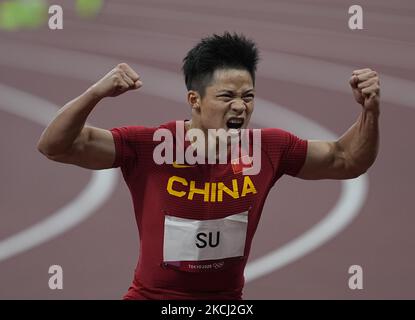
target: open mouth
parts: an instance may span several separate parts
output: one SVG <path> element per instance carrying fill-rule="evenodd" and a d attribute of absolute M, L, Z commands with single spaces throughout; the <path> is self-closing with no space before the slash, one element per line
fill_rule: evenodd
<path fill-rule="evenodd" d="M 240 129 L 242 127 L 244 123 L 244 119 L 242 118 L 230 118 L 227 122 L 226 124 L 229 129 Z"/>

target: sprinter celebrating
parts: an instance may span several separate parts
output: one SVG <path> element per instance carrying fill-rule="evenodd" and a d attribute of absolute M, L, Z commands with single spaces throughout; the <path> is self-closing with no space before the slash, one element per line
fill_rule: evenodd
<path fill-rule="evenodd" d="M 253 139 L 253 130 L 247 129 L 254 108 L 255 92 L 255 73 L 258 60 L 258 50 L 254 42 L 241 35 L 225 33 L 204 38 L 184 57 L 183 69 L 191 115 L 189 120 L 173 121 L 154 128 L 139 126 L 120 127 L 107 130 L 84 125 L 87 118 L 99 101 L 107 97 L 115 97 L 127 91 L 142 87 L 140 76 L 125 63 L 121 63 L 80 96 L 66 104 L 44 131 L 38 143 L 38 150 L 52 160 L 96 170 L 120 167 L 132 196 L 140 238 L 140 254 L 133 282 L 124 299 L 241 299 L 244 283 L 244 272 L 253 239 L 268 192 L 279 178 L 285 174 L 304 179 L 351 179 L 365 173 L 375 160 L 378 149 L 379 79 L 375 71 L 364 69 L 353 71 L 350 83 L 355 100 L 363 107 L 359 117 L 345 134 L 335 141 L 318 141 L 301 139 L 286 131 L 275 128 L 260 129 L 260 142 L 250 139 L 245 149 L 241 148 L 235 157 L 229 148 L 224 161 L 217 163 L 198 163 L 179 156 L 177 152 L 163 163 L 154 160 L 155 151 L 163 143 L 174 150 L 206 147 L 206 155 L 218 152 L 218 146 L 198 145 L 199 139 L 186 135 L 194 129 L 205 137 L 213 129 L 242 136 L 243 131 Z M 260 143 L 260 170 L 250 175 L 249 171 L 253 148 Z M 161 130 L 171 132 L 173 139 L 158 139 Z"/>

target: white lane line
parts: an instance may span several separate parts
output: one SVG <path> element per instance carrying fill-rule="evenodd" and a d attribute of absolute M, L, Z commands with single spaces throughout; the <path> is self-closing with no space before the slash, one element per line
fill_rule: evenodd
<path fill-rule="evenodd" d="M 43 220 L 7 238 L 0 241 L 0 261 L 10 258 L 18 254 L 31 249 L 53 239 L 85 220 L 99 209 L 110 196 L 114 190 L 118 180 L 118 175 L 116 170 L 111 169 L 109 170 L 93 171 L 90 180 L 84 189 L 70 202 Z M 5 111 L 37 123 L 45 127 L 55 114 L 58 109 L 56 106 L 45 100 L 31 94 L 0 84 L 0 95 L 1 99 L 0 110 Z"/>
<path fill-rule="evenodd" d="M 130 4 L 113 2 L 109 2 L 105 11 L 115 17 L 119 16 L 144 19 L 148 18 L 161 19 L 165 21 L 184 20 L 188 22 L 198 23 L 215 24 L 222 26 L 226 23 L 226 26 L 231 25 L 236 26 L 238 31 L 241 25 L 247 27 L 256 28 L 260 27 L 275 30 L 281 29 L 285 30 L 289 28 L 307 33 L 315 32 L 326 35 L 328 34 L 347 35 L 347 31 L 334 31 L 328 28 L 318 28 L 311 26 L 301 26 L 294 21 L 290 24 L 279 23 L 278 19 L 270 20 L 266 18 L 262 19 L 251 18 L 256 14 L 260 14 L 263 12 L 269 13 L 273 12 L 277 15 L 286 14 L 294 14 L 299 19 L 304 16 L 319 18 L 317 17 L 336 19 L 339 23 L 343 23 L 345 15 L 346 7 L 330 8 L 327 6 L 320 6 L 317 11 L 315 4 L 303 4 L 281 3 L 277 5 L 273 2 L 263 3 L 259 6 L 255 3 L 252 7 L 250 16 L 240 17 L 236 11 L 235 14 L 218 11 L 211 13 L 211 7 L 203 7 L 199 5 L 197 9 L 193 8 L 165 8 L 158 6 L 139 4 L 136 8 L 132 8 Z M 415 25 L 414 17 L 390 13 L 371 12 L 370 16 L 366 18 L 373 23 L 394 24 L 398 23 L 402 25 Z M 233 4 L 231 6 L 233 10 Z"/>
<path fill-rule="evenodd" d="M 335 207 L 322 221 L 307 233 L 298 237 L 286 245 L 282 255 L 280 249 L 276 250 L 262 262 L 258 260 L 260 264 L 253 262 L 247 265 L 248 279 L 254 279 L 302 257 L 315 248 L 329 240 L 338 232 L 344 228 L 357 215 L 362 204 L 367 186 L 365 182 L 366 176 L 358 179 L 343 181 L 342 195 Z M 54 48 L 13 44 L 13 51 L 18 53 L 11 55 L 0 55 L 0 64 L 7 62 L 10 65 L 35 71 L 87 81 L 94 81 L 120 61 L 96 55 L 83 53 L 71 50 L 62 50 Z M 281 127 L 294 126 L 296 133 L 311 135 L 316 138 L 327 138 L 334 137 L 331 133 L 312 121 L 304 117 L 280 107 L 271 102 L 259 99 L 256 104 L 258 109 L 264 107 L 264 113 L 255 112 L 253 120 L 265 126 L 276 126 L 278 119 L 284 119 L 284 123 L 280 123 Z M 131 67 L 139 72 L 146 84 L 140 89 L 143 93 L 168 99 L 185 104 L 185 88 L 181 76 L 177 74 L 152 67 L 130 63 Z M 352 206 L 343 201 L 353 198 L 356 205 Z M 30 52 L 30 56 L 18 54 L 22 52 Z M 66 68 L 67 65 L 76 65 L 78 68 Z M 289 250 L 287 255 L 287 245 Z M 306 245 L 303 239 L 307 241 Z"/>
<path fill-rule="evenodd" d="M 58 76 L 62 74 L 78 79 L 93 81 L 103 76 L 107 70 L 120 62 L 119 60 L 68 49 L 63 50 L 50 47 L 44 47 L 17 43 L 3 40 L 0 55 L 0 65 L 10 65 L 39 72 L 52 74 Z M 262 59 L 257 75 L 268 78 L 285 82 L 290 82 L 343 93 L 351 97 L 351 91 L 348 82 L 352 70 L 357 67 L 328 62 L 323 60 L 296 55 L 262 50 L 261 53 Z M 415 108 L 415 82 L 386 74 L 381 74 L 382 90 L 381 101 L 400 105 L 411 108 Z M 150 76 L 154 73 L 159 74 L 159 69 L 139 64 L 139 71 L 145 84 L 139 91 L 157 95 L 158 87 L 167 82 Z M 170 93 L 182 98 L 179 102 L 185 102 L 184 98 L 186 93 L 182 78 L 176 77 L 180 82 L 173 87 L 179 91 L 170 90 Z M 82 64 L 85 69 L 73 68 L 69 71 L 66 64 L 61 62 L 70 59 Z M 43 66 L 48 62 L 48 67 L 45 71 L 38 66 L 37 61 Z M 43 49 L 56 56 L 43 56 Z M 31 58 L 26 60 L 27 52 L 31 52 Z M 170 48 L 174 55 L 178 53 L 174 48 Z M 165 53 L 165 59 L 169 62 L 169 54 Z M 163 58 L 159 53 L 157 58 Z M 353 98 L 349 100 L 353 104 Z"/>
<path fill-rule="evenodd" d="M 348 81 L 351 76 L 352 69 L 358 69 L 363 66 L 348 66 L 325 61 L 319 59 L 311 58 L 290 54 L 265 51 L 262 54 L 264 62 L 260 68 L 260 75 L 271 79 L 307 85 L 314 87 L 345 93 L 350 97 L 350 103 L 354 103 Z M 415 82 L 381 73 L 380 75 L 382 86 L 381 101 L 392 103 L 412 108 L 415 108 L 415 96 L 413 93 L 415 90 Z"/>
<path fill-rule="evenodd" d="M 290 24 L 281 23 L 277 20 L 260 19 L 249 17 L 240 17 L 227 13 L 200 11 L 192 10 L 191 14 L 182 8 L 164 8 L 140 5 L 140 10 L 131 10 L 128 5 L 114 2 L 109 4 L 106 11 L 107 21 L 129 18 L 142 19 L 163 19 L 163 21 L 177 22 L 185 19 L 188 23 L 193 22 L 199 25 L 204 24 L 212 32 L 223 32 L 215 26 L 223 26 L 231 30 L 240 30 L 242 25 L 252 35 L 260 36 L 265 33 L 274 35 L 280 43 L 280 48 L 287 48 L 294 49 L 305 55 L 320 56 L 323 48 L 328 58 L 342 58 L 346 56 L 349 61 L 358 61 L 365 64 L 384 64 L 396 67 L 413 68 L 413 54 L 415 47 L 413 41 L 399 40 L 371 35 L 353 34 L 346 28 L 339 30 L 309 26 L 302 26 L 295 23 Z M 343 26 L 344 16 L 345 11 L 336 9 L 337 14 L 342 17 L 338 21 L 339 25 Z M 372 48 L 377 48 L 382 54 L 361 55 L 361 52 L 372 52 Z M 324 13 L 325 7 L 313 12 L 334 18 L 332 14 Z M 270 3 L 271 9 L 281 11 L 283 5 Z M 375 13 L 371 11 L 370 24 L 375 23 Z M 408 24 L 414 24 L 415 20 L 411 17 L 405 17 Z M 131 34 L 136 28 L 130 26 L 127 34 Z M 308 6 L 302 8 L 304 14 L 309 12 Z M 402 16 L 396 16 L 400 23 L 404 23 Z M 400 52 L 400 59 L 394 58 L 396 52 Z M 296 12 L 296 17 L 300 17 L 301 9 Z M 135 40 L 129 41 L 125 42 L 135 44 Z M 359 50 L 349 50 L 358 46 Z M 293 43 L 292 39 L 296 39 L 297 43 Z M 387 14 L 383 17 L 392 17 Z M 312 46 L 306 45 L 313 42 Z M 385 21 L 381 24 L 385 27 Z M 127 32 L 121 31 L 123 35 Z M 199 40 L 194 39 L 193 43 Z M 265 9 L 261 5 L 261 10 Z M 407 28 L 403 24 L 402 28 Z"/>
<path fill-rule="evenodd" d="M 245 271 L 245 281 L 249 282 L 285 266 L 290 263 L 304 256 L 314 250 L 334 237 L 349 224 L 359 213 L 363 205 L 367 195 L 368 189 L 368 180 L 366 175 L 362 175 L 359 178 L 351 180 L 343 180 L 340 197 L 335 205 L 325 217 L 315 225 L 298 237 L 290 241 L 279 248 L 247 264 Z M 252 121 L 260 124 L 266 127 L 272 126 L 283 126 L 301 136 L 307 137 L 311 139 L 325 139 L 332 140 L 337 138 L 334 134 L 324 128 L 316 123 L 286 108 L 264 100 L 256 98 L 256 104 L 261 110 L 261 112 L 253 113 Z"/>

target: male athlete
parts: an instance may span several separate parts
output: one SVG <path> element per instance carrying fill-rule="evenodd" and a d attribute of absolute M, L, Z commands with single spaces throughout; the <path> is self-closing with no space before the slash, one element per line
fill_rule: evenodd
<path fill-rule="evenodd" d="M 142 86 L 140 76 L 125 63 L 121 63 L 81 95 L 65 105 L 44 131 L 38 143 L 38 150 L 52 160 L 95 170 L 120 167 L 131 193 L 140 237 L 140 255 L 133 282 L 124 299 L 241 299 L 244 282 L 243 274 L 253 239 L 268 192 L 279 178 L 285 174 L 304 179 L 351 179 L 365 173 L 375 160 L 378 148 L 379 80 L 377 73 L 369 69 L 354 70 L 349 80 L 355 100 L 363 108 L 357 120 L 344 135 L 335 141 L 323 141 L 303 140 L 284 130 L 273 128 L 260 130 L 260 170 L 255 174 L 244 173 L 242 169 L 249 168 L 249 162 L 235 162 L 228 151 L 225 163 L 196 163 L 182 159 L 177 151 L 170 162 L 159 164 L 154 159 L 155 150 L 161 142 L 175 150 L 191 147 L 198 140 L 183 138 L 177 131 L 188 133 L 192 129 L 197 129 L 207 136 L 209 129 L 220 129 L 238 134 L 245 130 L 253 138 L 252 129 L 246 130 L 254 108 L 255 92 L 255 74 L 259 51 L 253 42 L 241 35 L 225 33 L 204 38 L 184 57 L 183 71 L 188 92 L 187 99 L 191 109 L 191 119 L 162 124 L 157 128 L 130 126 L 106 130 L 85 125 L 86 119 L 99 101 L 107 97 L 113 97 Z M 162 141 L 154 137 L 162 130 L 172 133 L 173 141 Z M 248 156 L 257 142 L 251 138 L 247 147 Z"/>

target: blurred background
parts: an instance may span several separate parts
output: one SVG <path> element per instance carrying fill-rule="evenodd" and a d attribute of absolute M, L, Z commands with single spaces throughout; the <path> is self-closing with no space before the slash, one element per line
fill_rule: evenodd
<path fill-rule="evenodd" d="M 126 125 L 156 125 L 171 120 L 188 118 L 190 114 L 184 82 L 180 70 L 183 57 L 201 37 L 226 31 L 242 33 L 256 41 L 261 53 L 256 85 L 257 96 L 251 127 L 279 127 L 308 139 L 334 139 L 344 133 L 358 117 L 361 107 L 354 102 L 348 82 L 352 70 L 369 67 L 381 74 L 381 149 L 376 163 L 364 176 L 348 181 L 306 181 L 284 176 L 270 192 L 254 241 L 246 276 L 245 299 L 415 299 L 414 213 L 413 192 L 415 153 L 413 149 L 413 130 L 415 99 L 415 3 L 411 0 L 390 1 L 302 0 L 279 1 L 217 0 L 203 1 L 185 0 L 0 1 L 0 217 L 0 299 L 120 299 L 130 285 L 138 256 L 138 235 L 130 196 L 119 170 L 92 171 L 48 161 L 36 149 L 37 140 L 57 109 L 81 93 L 120 62 L 126 62 L 140 74 L 144 84 L 140 90 L 102 101 L 91 114 L 89 123 L 106 129 Z M 51 290 L 48 285 L 50 265 L 60 265 L 63 270 L 63 290 Z M 363 290 L 349 289 L 349 267 L 360 265 L 363 272 Z M 363 29 L 349 29 L 349 7 L 355 4 L 362 6 Z M 58 10 L 52 5 L 60 5 L 63 29 L 59 29 Z"/>

